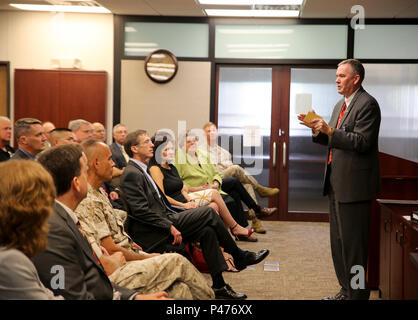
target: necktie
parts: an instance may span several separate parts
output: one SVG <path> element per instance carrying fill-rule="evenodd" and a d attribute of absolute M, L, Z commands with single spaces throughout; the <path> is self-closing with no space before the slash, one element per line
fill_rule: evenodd
<path fill-rule="evenodd" d="M 122 154 L 124 157 L 127 163 L 129 162 L 129 157 L 125 150 L 123 146 L 121 146 L 121 150 Z"/>
<path fill-rule="evenodd" d="M 339 116 L 336 128 L 338 128 L 340 124 L 346 110 L 346 104 L 344 101 L 344 103 Z M 329 155 L 328 164 L 330 164 L 332 160 L 332 150 L 331 148 Z"/>

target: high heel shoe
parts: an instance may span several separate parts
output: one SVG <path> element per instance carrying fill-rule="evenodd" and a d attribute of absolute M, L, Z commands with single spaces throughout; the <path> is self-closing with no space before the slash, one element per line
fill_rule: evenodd
<path fill-rule="evenodd" d="M 258 239 L 254 237 L 252 237 L 253 232 L 254 234 L 254 229 L 248 229 L 247 235 L 244 235 L 236 234 L 232 231 L 237 227 L 238 223 L 236 223 L 231 229 L 230 227 L 231 232 L 234 236 L 236 241 L 258 242 Z"/>

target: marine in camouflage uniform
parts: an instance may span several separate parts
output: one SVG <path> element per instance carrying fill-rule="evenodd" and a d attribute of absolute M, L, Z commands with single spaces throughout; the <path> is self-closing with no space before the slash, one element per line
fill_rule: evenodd
<path fill-rule="evenodd" d="M 142 260 L 127 261 L 127 263 L 109 275 L 109 279 L 113 282 L 124 287 L 137 290 L 142 294 L 147 294 L 165 290 L 171 298 L 186 299 L 214 299 L 214 294 L 207 281 L 202 275 L 187 259 L 180 255 L 175 253 L 169 253 L 156 256 Z M 111 236 L 115 244 L 122 247 L 127 250 L 137 253 L 147 255 L 147 253 L 139 251 L 134 247 L 134 243 L 127 233 L 125 232 L 120 210 L 113 208 L 110 202 L 103 192 L 103 190 L 95 189 L 89 183 L 87 197 L 79 204 L 75 212 L 85 233 L 95 252 L 99 259 L 102 254 L 100 247 L 101 240 L 107 237 Z"/>

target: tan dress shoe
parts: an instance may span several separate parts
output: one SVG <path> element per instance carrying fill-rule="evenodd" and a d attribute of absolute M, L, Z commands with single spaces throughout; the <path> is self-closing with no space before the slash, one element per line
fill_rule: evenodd
<path fill-rule="evenodd" d="M 279 189 L 277 188 L 263 187 L 265 186 L 258 185 L 256 188 L 256 192 L 262 197 L 272 197 L 279 193 Z"/>
<path fill-rule="evenodd" d="M 275 213 L 278 209 L 275 207 L 273 208 L 261 208 L 261 210 L 255 214 L 260 218 L 261 217 L 266 217 L 271 215 Z"/>

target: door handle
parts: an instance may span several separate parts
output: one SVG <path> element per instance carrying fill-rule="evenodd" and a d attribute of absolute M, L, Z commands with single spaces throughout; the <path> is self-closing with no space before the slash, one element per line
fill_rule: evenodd
<path fill-rule="evenodd" d="M 286 142 L 283 142 L 283 168 L 286 168 L 287 162 L 287 146 Z"/>
<path fill-rule="evenodd" d="M 276 142 L 273 142 L 273 168 L 276 168 L 276 155 L 277 153 Z"/>

